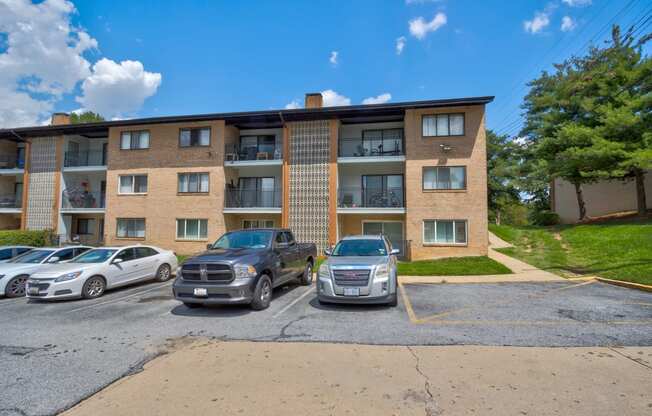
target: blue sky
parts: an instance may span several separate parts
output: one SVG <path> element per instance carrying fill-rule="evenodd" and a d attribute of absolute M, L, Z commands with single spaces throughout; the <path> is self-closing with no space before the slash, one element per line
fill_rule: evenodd
<path fill-rule="evenodd" d="M 115 63 L 130 60 L 142 63 L 143 71 L 161 75 L 158 84 L 142 95 L 143 101 L 117 114 L 122 117 L 149 116 L 281 108 L 296 100 L 302 103 L 304 92 L 331 90 L 357 104 L 369 97 L 391 94 L 391 102 L 468 96 L 495 95 L 497 99 L 488 108 L 487 124 L 489 128 L 515 130 L 525 82 L 571 53 L 583 50 L 588 39 L 606 39 L 610 22 L 630 25 L 646 14 L 651 4 L 644 0 L 609 1 L 603 0 L 504 1 L 418 0 L 332 2 L 328 1 L 122 1 L 87 0 L 74 2 L 75 11 L 68 12 L 71 26 L 89 35 L 97 42 L 79 53 L 90 65 L 91 76 L 97 72 L 93 64 L 104 57 Z M 81 71 L 79 81 L 71 88 L 49 99 L 50 110 L 67 111 L 93 106 L 92 85 L 83 83 L 88 71 Z M 0 58 L 7 50 L 7 40 L 0 35 Z M 398 54 L 397 43 L 405 42 L 402 51 Z M 125 88 L 125 95 L 137 88 Z"/>

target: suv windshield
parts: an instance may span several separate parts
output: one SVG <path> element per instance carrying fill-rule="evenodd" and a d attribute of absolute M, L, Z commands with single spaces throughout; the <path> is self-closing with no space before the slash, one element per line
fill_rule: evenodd
<path fill-rule="evenodd" d="M 265 248 L 269 246 L 273 233 L 273 231 L 260 230 L 262 231 L 239 231 L 225 234 L 213 244 L 212 249 L 225 249 L 248 248 Z"/>
<path fill-rule="evenodd" d="M 387 251 L 385 245 L 381 239 L 352 239 L 350 240 L 341 240 L 335 247 L 331 255 L 334 256 L 387 256 Z"/>
<path fill-rule="evenodd" d="M 24 254 L 9 261 L 12 263 L 25 263 L 36 264 L 40 263 L 47 258 L 50 254 L 54 253 L 54 250 L 32 250 Z"/>
<path fill-rule="evenodd" d="M 71 263 L 102 263 L 108 260 L 117 250 L 113 249 L 92 249 L 78 256 L 71 261 Z"/>

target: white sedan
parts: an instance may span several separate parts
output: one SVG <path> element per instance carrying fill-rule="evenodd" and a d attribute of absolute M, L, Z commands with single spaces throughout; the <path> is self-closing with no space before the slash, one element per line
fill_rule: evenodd
<path fill-rule="evenodd" d="M 28 298 L 47 299 L 72 298 L 97 298 L 103 295 L 106 290 L 146 280 L 167 281 L 172 275 L 172 271 L 177 269 L 177 259 L 174 252 L 151 246 L 136 245 L 124 247 L 106 247 L 93 249 L 63 264 L 50 265 L 33 274 L 27 281 L 26 292 Z"/>
<path fill-rule="evenodd" d="M 69 260 L 93 247 L 83 246 L 73 246 L 71 247 L 48 247 L 33 249 L 0 265 L 0 294 L 9 297 L 19 297 L 25 295 L 25 283 L 31 274 L 35 272 L 44 266 Z"/>

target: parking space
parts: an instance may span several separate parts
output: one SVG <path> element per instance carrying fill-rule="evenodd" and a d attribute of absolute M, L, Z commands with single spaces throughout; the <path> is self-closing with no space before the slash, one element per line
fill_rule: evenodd
<path fill-rule="evenodd" d="M 652 346 L 652 294 L 594 282 L 564 282 L 529 283 L 402 285 L 399 307 L 322 305 L 317 302 L 314 286 L 289 285 L 276 290 L 270 308 L 256 313 L 245 306 L 236 306 L 189 309 L 172 298 L 171 282 L 143 284 L 108 292 L 100 299 L 57 302 L 46 302 L 21 299 L 0 299 L 0 325 L 3 329 L 0 344 L 0 360 L 3 364 L 3 375 L 0 381 L 0 401 L 5 409 L 19 409 L 28 414 L 53 413 L 71 405 L 125 374 L 138 370 L 143 362 L 165 351 L 167 345 L 174 340 L 198 336 L 226 340 L 297 341 L 398 345 L 460 345 L 569 346 Z M 39 401 L 31 401 L 29 391 L 40 391 Z M 0 414 L 12 414 L 13 410 L 0 410 Z"/>

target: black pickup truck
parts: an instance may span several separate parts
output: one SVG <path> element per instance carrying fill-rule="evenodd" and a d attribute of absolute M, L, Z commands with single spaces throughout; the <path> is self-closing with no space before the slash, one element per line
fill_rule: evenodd
<path fill-rule="evenodd" d="M 262 310 L 269 306 L 274 288 L 298 278 L 301 284 L 311 285 L 313 276 L 313 267 L 318 254 L 314 243 L 297 243 L 291 231 L 284 229 L 249 229 L 226 233 L 214 243 L 207 246 L 207 251 L 187 259 L 179 266 L 173 288 L 175 298 L 192 308 L 208 304 L 250 304 L 253 309 Z"/>

